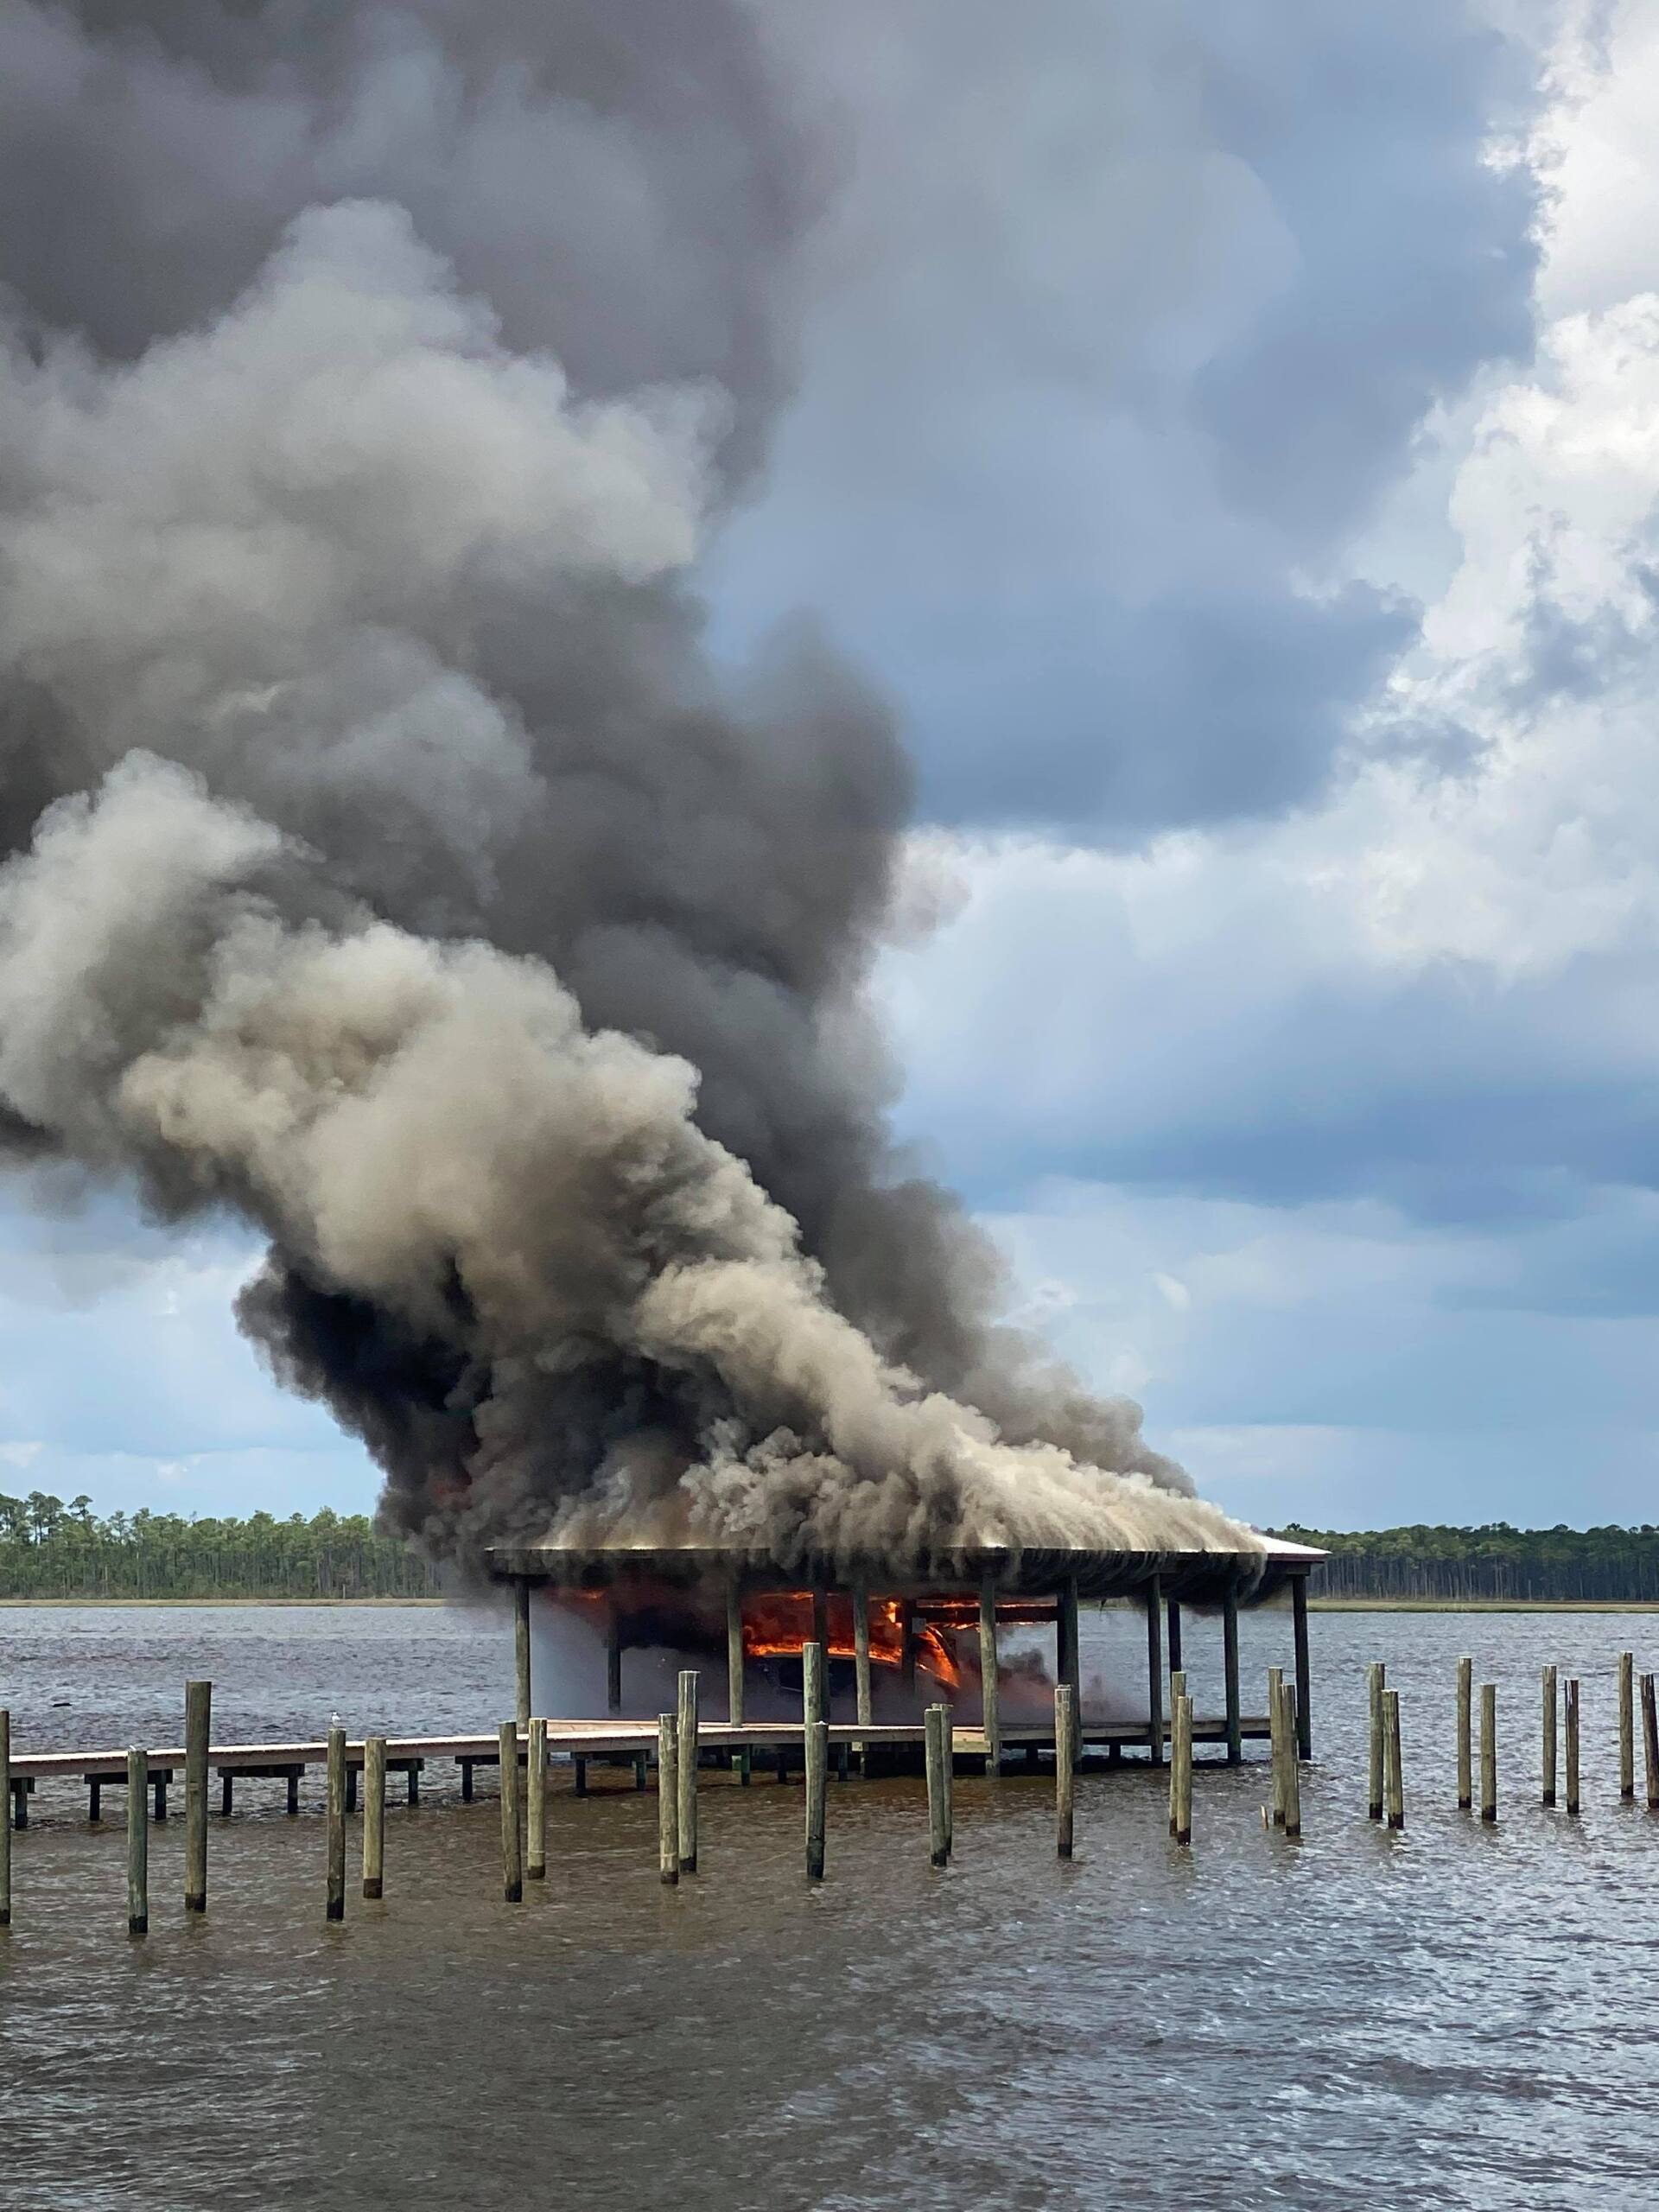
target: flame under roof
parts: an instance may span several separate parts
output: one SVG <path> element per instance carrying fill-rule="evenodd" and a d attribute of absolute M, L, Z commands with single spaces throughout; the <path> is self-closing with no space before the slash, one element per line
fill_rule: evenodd
<path fill-rule="evenodd" d="M 902 1569 L 886 1560 L 861 1560 L 807 1556 L 785 1567 L 766 1553 L 721 1548 L 518 1543 L 493 1547 L 485 1554 L 489 1573 L 496 1580 L 523 1579 L 563 1588 L 598 1590 L 633 1580 L 691 1586 L 737 1584 L 752 1590 L 849 1589 L 856 1581 L 877 1595 L 911 1595 L 976 1590 L 988 1576 L 1007 1596 L 1051 1596 L 1075 1575 L 1079 1598 L 1093 1599 L 1142 1594 L 1154 1577 L 1160 1578 L 1164 1594 L 1193 1605 L 1220 1604 L 1230 1591 L 1245 1605 L 1260 1604 L 1308 1573 L 1326 1556 L 1323 1550 L 1264 1537 L 1256 1548 L 1157 1552 L 972 1546 L 917 1557 Z"/>

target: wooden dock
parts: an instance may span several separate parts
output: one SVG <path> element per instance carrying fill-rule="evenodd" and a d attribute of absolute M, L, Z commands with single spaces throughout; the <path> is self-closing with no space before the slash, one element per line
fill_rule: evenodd
<path fill-rule="evenodd" d="M 588 1763 L 633 1764 L 639 1786 L 656 1758 L 659 1723 L 652 1719 L 547 1720 L 547 1756 L 569 1760 L 582 1792 Z M 128 1786 L 128 1749 L 11 1753 L 10 1770 L 15 1826 L 27 1827 L 29 1800 L 41 1782 L 76 1782 L 87 1787 L 90 1819 L 99 1820 L 103 1791 Z M 282 1780 L 287 1784 L 287 1810 L 297 1813 L 299 1783 L 308 1770 L 327 1768 L 328 1742 L 323 1738 L 284 1743 L 233 1743 L 209 1745 L 207 1767 L 220 1782 L 220 1813 L 232 1812 L 235 1781 Z M 704 1764 L 760 1762 L 786 1768 L 804 1764 L 807 1732 L 802 1721 L 748 1721 L 740 1724 L 715 1720 L 700 1724 L 697 1744 Z M 474 1770 L 500 1764 L 499 1734 L 476 1733 L 385 1738 L 386 1771 L 405 1776 L 409 1802 L 418 1802 L 420 1779 L 429 1762 L 452 1762 L 461 1771 L 462 1798 L 471 1798 Z M 909 1751 L 919 1765 L 926 1729 L 919 1721 L 898 1725 L 831 1724 L 827 1740 L 843 1773 L 855 1747 L 865 1746 L 868 1764 L 899 1764 Z M 1081 1754 L 1101 1751 L 1115 1763 L 1127 1747 L 1147 1747 L 1150 1729 L 1145 1720 L 1085 1725 L 1079 1730 Z M 1030 1765 L 1054 1750 L 1053 1725 L 1009 1722 L 999 1728 L 1002 1764 L 1017 1751 Z M 149 1750 L 147 1785 L 154 1794 L 156 1817 L 166 1819 L 168 1784 L 185 1768 L 185 1748 L 172 1745 Z M 953 1761 L 986 1764 L 989 1750 L 982 1728 L 958 1727 L 952 1731 Z M 353 1802 L 365 1758 L 365 1740 L 347 1740 L 346 1753 L 348 1791 Z M 1227 1744 L 1226 1717 L 1194 1719 L 1194 1743 Z M 1271 1730 L 1266 1716 L 1247 1716 L 1240 1730 L 1246 1739 L 1268 1739 Z M 527 1756 L 527 1731 L 520 1729 L 521 1759 Z M 1172 1724 L 1166 1720 L 1161 1732 L 1167 1742 Z"/>

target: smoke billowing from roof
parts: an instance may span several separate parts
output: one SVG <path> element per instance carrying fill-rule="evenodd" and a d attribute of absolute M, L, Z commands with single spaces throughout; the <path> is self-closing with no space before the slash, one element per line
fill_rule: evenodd
<path fill-rule="evenodd" d="M 1141 1439 L 1137 1408 L 1097 1399 L 995 1321 L 996 1260 L 949 1196 L 905 1169 L 884 1127 L 893 1078 L 861 990 L 889 915 L 908 777 L 885 712 L 810 632 L 785 634 L 740 677 L 709 664 L 688 574 L 709 523 L 757 465 L 786 378 L 790 243 L 810 211 L 817 160 L 734 5 L 632 12 L 601 4 L 335 10 L 89 4 L 13 9 L 0 29 L 0 158 L 29 162 L 30 192 L 0 191 L 0 277 L 10 285 L 0 372 L 0 1086 L 20 1140 L 138 1183 L 162 1211 L 231 1206 L 271 1240 L 241 1319 L 282 1377 L 328 1403 L 386 1470 L 388 1516 L 442 1550 L 564 1528 L 833 1550 L 954 1541 L 1192 1544 L 1238 1539 Z"/>

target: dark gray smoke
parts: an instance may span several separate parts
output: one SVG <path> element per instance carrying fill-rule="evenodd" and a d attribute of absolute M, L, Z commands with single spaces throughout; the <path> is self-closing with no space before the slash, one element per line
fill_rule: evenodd
<path fill-rule="evenodd" d="M 326 1401 L 385 1468 L 389 1516 L 437 1548 L 563 1525 L 683 1528 L 791 1548 L 985 1539 L 1219 1542 L 1233 1533 L 1141 1440 L 1138 1408 L 1096 1399 L 994 1320 L 997 1261 L 950 1197 L 906 1171 L 885 1134 L 893 1077 L 861 995 L 892 903 L 909 777 L 883 709 L 811 633 L 784 635 L 739 679 L 710 667 L 689 578 L 702 536 L 756 467 L 787 379 L 791 252 L 830 168 L 734 5 L 322 6 L 15 5 L 0 23 L 0 734 L 9 865 L 0 888 L 0 1093 L 28 1131 L 175 1211 L 230 1204 L 272 1240 L 242 1319 L 284 1380 Z"/>

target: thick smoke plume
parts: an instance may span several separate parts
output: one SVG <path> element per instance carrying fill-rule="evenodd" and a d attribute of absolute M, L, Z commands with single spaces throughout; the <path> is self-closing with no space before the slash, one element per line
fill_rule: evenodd
<path fill-rule="evenodd" d="M 28 166 L 0 195 L 0 755 L 10 862 L 0 877 L 0 1088 L 19 1141 L 129 1179 L 162 1211 L 232 1207 L 271 1240 L 241 1319 L 281 1376 L 327 1402 L 386 1470 L 388 1516 L 449 1552 L 506 1535 L 687 1533 L 792 1553 L 993 1541 L 1166 1546 L 1239 1540 L 1141 1439 L 1138 1408 L 1098 1399 L 996 1322 L 996 1260 L 949 1196 L 905 1170 L 885 1132 L 893 1079 L 861 992 L 891 909 L 909 785 L 884 711 L 806 631 L 734 677 L 705 658 L 689 574 L 700 544 L 756 467 L 787 378 L 791 252 L 829 162 L 768 72 L 740 6 L 422 5 L 362 9 L 88 3 L 11 9 L 0 27 L 0 162 Z"/>

